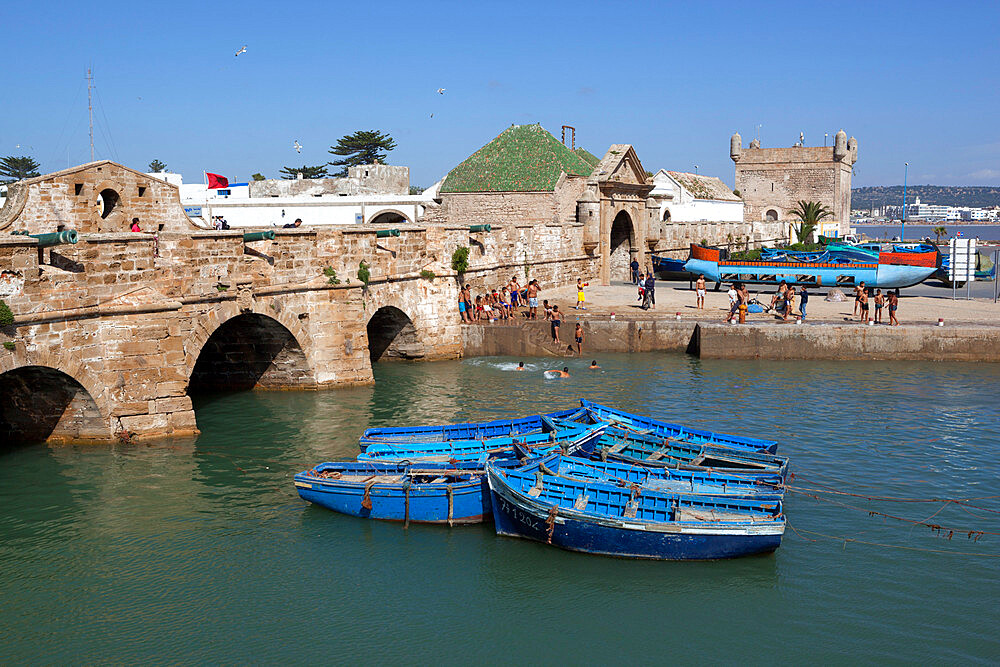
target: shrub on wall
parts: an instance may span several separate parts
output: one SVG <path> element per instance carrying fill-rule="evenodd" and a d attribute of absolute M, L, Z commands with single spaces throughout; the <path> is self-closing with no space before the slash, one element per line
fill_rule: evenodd
<path fill-rule="evenodd" d="M 363 259 L 359 264 L 359 270 L 358 268 L 357 276 L 362 283 L 366 285 L 370 282 L 370 266 Z"/>
<path fill-rule="evenodd" d="M 436 277 L 436 273 L 434 271 L 426 269 L 422 269 L 420 273 L 421 278 L 425 279 L 430 280 L 434 279 Z"/>
<path fill-rule="evenodd" d="M 13 324 L 14 320 L 13 314 L 6 302 L 0 299 L 0 326 L 9 326 Z"/>
<path fill-rule="evenodd" d="M 453 253 L 451 260 L 451 266 L 453 270 L 460 274 L 465 272 L 468 268 L 469 248 L 465 246 L 459 246 Z"/>

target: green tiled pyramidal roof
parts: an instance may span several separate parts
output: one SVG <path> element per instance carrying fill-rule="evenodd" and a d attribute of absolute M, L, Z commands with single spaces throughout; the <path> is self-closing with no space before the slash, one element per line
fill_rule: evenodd
<path fill-rule="evenodd" d="M 561 172 L 573 175 L 589 175 L 594 166 L 565 146 L 538 124 L 510 126 L 493 140 L 450 171 L 446 177 L 440 193 L 486 192 L 514 192 L 553 191 Z"/>
<path fill-rule="evenodd" d="M 591 166 L 592 168 L 597 166 L 601 159 L 597 157 L 585 149 L 581 147 L 582 148 L 576 148 L 574 152 Z"/>

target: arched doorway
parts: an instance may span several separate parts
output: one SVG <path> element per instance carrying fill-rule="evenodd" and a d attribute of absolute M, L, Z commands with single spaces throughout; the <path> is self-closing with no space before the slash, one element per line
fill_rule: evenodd
<path fill-rule="evenodd" d="M 409 317 L 401 310 L 393 306 L 383 306 L 374 313 L 367 324 L 368 343 L 370 358 L 372 363 L 382 360 L 416 359 L 425 356 L 425 350 L 417 335 L 417 331 Z"/>
<path fill-rule="evenodd" d="M 270 388 L 307 387 L 314 384 L 313 375 L 301 346 L 291 332 L 277 320 L 261 314 L 249 313 L 232 318 L 217 328 L 202 347 L 189 380 L 188 394 L 217 390 L 247 390 L 255 388 Z"/>
<path fill-rule="evenodd" d="M 411 221 L 403 214 L 394 210 L 388 210 L 379 213 L 370 219 L 368 224 L 388 225 L 395 224 L 405 224 Z"/>
<path fill-rule="evenodd" d="M 38 442 L 105 441 L 110 439 L 109 427 L 92 396 L 77 380 L 59 370 L 43 366 L 25 366 L 0 374 L 0 448 Z"/>
<path fill-rule="evenodd" d="M 665 209 L 662 217 L 662 221 L 665 222 L 669 223 L 671 220 L 671 214 L 669 209 Z"/>
<path fill-rule="evenodd" d="M 611 279 L 630 280 L 630 264 L 637 251 L 635 243 L 634 225 L 630 216 L 626 211 L 621 211 L 616 215 L 611 226 L 609 247 L 610 249 L 609 264 Z"/>

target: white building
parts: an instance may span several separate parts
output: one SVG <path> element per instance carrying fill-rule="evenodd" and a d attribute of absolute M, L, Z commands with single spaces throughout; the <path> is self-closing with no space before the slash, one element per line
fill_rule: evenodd
<path fill-rule="evenodd" d="M 384 165 L 364 165 L 349 169 L 347 178 L 271 180 L 229 184 L 226 188 L 209 189 L 205 183 L 184 184 L 180 174 L 156 173 L 150 175 L 178 186 L 182 205 L 190 218 L 199 225 L 211 228 L 216 217 L 222 216 L 232 228 L 257 227 L 281 227 L 301 218 L 303 225 L 397 224 L 418 222 L 432 194 L 409 195 L 409 168 Z"/>
<path fill-rule="evenodd" d="M 694 222 L 743 222 L 743 201 L 719 178 L 683 172 L 669 171 L 661 169 L 653 177 L 654 189 L 648 195 L 659 202 L 659 216 L 661 221 Z"/>

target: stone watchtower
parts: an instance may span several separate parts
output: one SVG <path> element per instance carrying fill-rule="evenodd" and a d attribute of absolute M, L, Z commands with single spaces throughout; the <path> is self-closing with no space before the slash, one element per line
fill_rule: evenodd
<path fill-rule="evenodd" d="M 851 178 L 853 166 L 857 159 L 857 141 L 841 130 L 835 136 L 833 147 L 805 147 L 800 142 L 790 148 L 762 148 L 756 139 L 745 150 L 738 132 L 731 137 L 731 158 L 735 164 L 735 188 L 744 200 L 744 222 L 757 226 L 774 222 L 789 223 L 797 220 L 791 212 L 799 200 L 820 202 L 833 211 L 833 217 L 821 222 L 818 233 L 830 236 L 841 236 L 849 232 L 851 201 Z M 764 232 L 788 232 L 788 224 L 780 224 Z"/>

